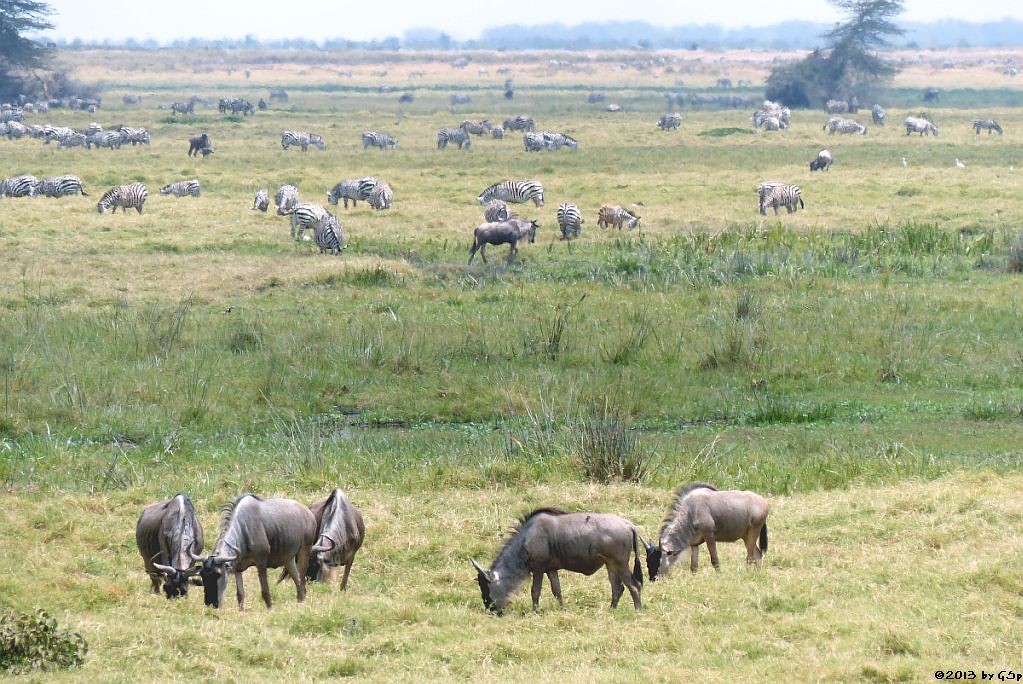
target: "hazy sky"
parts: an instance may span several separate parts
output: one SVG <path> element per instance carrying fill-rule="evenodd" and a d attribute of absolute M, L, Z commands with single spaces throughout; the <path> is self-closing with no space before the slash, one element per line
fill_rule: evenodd
<path fill-rule="evenodd" d="M 372 2 L 345 0 L 159 0 L 48 0 L 56 12 L 54 37 L 91 39 L 153 38 L 161 42 L 181 38 L 241 37 L 251 33 L 260 38 L 300 37 L 315 40 L 336 37 L 358 40 L 399 36 L 410 28 L 439 28 L 459 40 L 475 37 L 485 28 L 511 23 L 532 24 L 556 22 L 572 25 L 588 21 L 641 20 L 668 26 L 697 23 L 714 23 L 730 27 L 763 25 L 794 18 L 831 23 L 840 17 L 826 0 L 788 0 L 766 3 L 762 0 L 631 0 L 484 0 L 377 0 Z M 1019 0 L 904 0 L 906 21 L 932 21 L 945 18 L 987 21 L 1010 17 L 1023 20 L 1023 3 Z"/>

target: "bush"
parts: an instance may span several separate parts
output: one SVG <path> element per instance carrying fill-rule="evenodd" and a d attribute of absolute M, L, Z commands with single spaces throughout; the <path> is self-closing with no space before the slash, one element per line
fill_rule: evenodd
<path fill-rule="evenodd" d="M 86 641 L 79 633 L 58 629 L 56 620 L 42 609 L 38 609 L 33 613 L 3 612 L 0 616 L 0 671 L 16 674 L 36 669 L 69 669 L 82 665 L 87 651 Z"/>

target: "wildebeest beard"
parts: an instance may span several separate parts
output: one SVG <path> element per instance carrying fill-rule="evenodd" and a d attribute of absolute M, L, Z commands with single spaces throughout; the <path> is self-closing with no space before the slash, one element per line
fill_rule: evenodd
<path fill-rule="evenodd" d="M 163 590 L 168 599 L 186 596 L 188 591 L 189 578 L 178 569 L 174 574 L 166 577 L 163 587 Z"/>
<path fill-rule="evenodd" d="M 662 549 L 660 545 L 649 547 L 647 551 L 647 565 L 649 577 L 651 581 L 655 581 L 661 560 L 662 554 Z"/>
<path fill-rule="evenodd" d="M 480 587 L 484 604 L 488 610 L 494 610 L 495 605 L 491 595 L 490 586 L 490 581 L 483 573 L 478 571 L 477 579 Z"/>

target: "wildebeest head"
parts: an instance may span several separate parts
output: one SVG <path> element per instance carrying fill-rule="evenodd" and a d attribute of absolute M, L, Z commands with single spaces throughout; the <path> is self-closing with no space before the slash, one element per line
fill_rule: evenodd
<path fill-rule="evenodd" d="M 204 590 L 204 605 L 219 609 L 228 581 L 228 573 L 232 559 L 212 556 L 201 559 L 201 565 L 198 571 L 201 578 Z"/>
<path fill-rule="evenodd" d="M 201 566 L 194 566 L 185 570 L 181 570 L 165 565 L 153 563 L 153 567 L 165 576 L 165 580 L 163 586 L 163 591 L 168 599 L 186 596 L 188 592 L 189 585 L 198 581 L 194 576 L 199 572 Z"/>
<path fill-rule="evenodd" d="M 651 581 L 656 581 L 657 576 L 662 556 L 662 550 L 659 544 L 656 546 L 651 543 L 646 543 L 646 554 L 648 574 Z"/>
<path fill-rule="evenodd" d="M 307 573 L 307 577 L 318 580 L 322 579 L 325 568 L 330 567 L 336 567 L 340 565 L 340 549 L 338 543 L 332 538 L 325 534 L 321 534 L 316 544 L 311 547 L 311 551 Z"/>
<path fill-rule="evenodd" d="M 652 581 L 655 574 L 659 576 L 666 577 L 669 573 L 671 567 L 680 557 L 684 548 L 675 544 L 677 543 L 670 538 L 662 539 L 655 552 L 658 557 L 657 569 L 656 572 L 651 574 Z M 651 557 L 648 553 L 648 568 L 650 567 Z"/>
<path fill-rule="evenodd" d="M 474 559 L 470 559 L 472 564 L 477 571 L 477 580 L 481 589 L 482 599 L 486 608 L 487 609 L 498 614 L 501 614 L 501 607 L 498 607 L 491 593 L 491 585 L 497 582 L 498 579 L 496 574 L 484 568 Z"/>
<path fill-rule="evenodd" d="M 539 227 L 539 223 L 535 220 L 531 220 L 529 229 L 528 230 L 528 239 L 529 243 L 535 243 L 536 232 Z"/>

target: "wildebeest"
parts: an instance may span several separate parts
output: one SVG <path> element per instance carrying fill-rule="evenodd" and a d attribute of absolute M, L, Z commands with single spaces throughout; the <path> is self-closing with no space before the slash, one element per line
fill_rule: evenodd
<path fill-rule="evenodd" d="M 535 243 L 536 231 L 540 224 L 535 220 L 529 221 L 517 218 L 510 218 L 504 221 L 484 223 L 474 229 L 474 239 L 468 263 L 471 264 L 478 250 L 485 264 L 487 261 L 485 253 L 487 244 L 510 244 L 508 259 L 509 263 L 513 260 L 517 251 L 517 241 L 527 238 L 530 243 Z"/>
<path fill-rule="evenodd" d="M 815 159 L 811 161 L 809 167 L 811 171 L 823 170 L 827 171 L 833 162 L 833 157 L 828 149 L 821 149 Z"/>
<path fill-rule="evenodd" d="M 768 534 L 767 529 L 768 503 L 764 498 L 753 492 L 736 490 L 720 491 L 707 483 L 691 483 L 677 492 L 659 531 L 659 544 L 655 547 L 651 544 L 647 546 L 647 561 L 649 576 L 652 581 L 659 575 L 667 575 L 671 567 L 687 548 L 691 553 L 691 572 L 696 573 L 698 565 L 698 546 L 706 541 L 713 568 L 719 569 L 716 542 L 744 540 L 747 551 L 747 562 L 759 566 L 762 558 L 768 547 Z"/>
<path fill-rule="evenodd" d="M 202 134 L 189 138 L 189 147 L 188 156 L 198 155 L 204 148 L 212 148 L 212 143 L 207 133 L 202 133 Z"/>
<path fill-rule="evenodd" d="M 298 602 L 303 602 L 306 594 L 305 575 L 312 545 L 316 537 L 316 519 L 307 507 L 291 499 L 274 498 L 265 500 L 251 494 L 244 494 L 222 509 L 219 536 L 211 555 L 203 559 L 197 556 L 192 557 L 203 562 L 199 571 L 204 587 L 205 605 L 220 608 L 229 570 L 234 572 L 239 610 L 244 610 L 244 593 L 242 572 L 253 565 L 257 568 L 263 600 L 269 609 L 272 605 L 267 573 L 268 568 L 284 567 L 296 586 Z"/>
<path fill-rule="evenodd" d="M 485 607 L 500 614 L 513 593 L 528 576 L 532 575 L 531 597 L 534 609 L 538 608 L 544 575 L 548 578 L 553 595 L 563 604 L 558 571 L 563 570 L 591 575 L 606 565 L 611 587 L 611 607 L 616 607 L 624 589 L 628 588 L 636 608 L 641 609 L 642 570 L 639 558 L 640 536 L 633 523 L 616 515 L 586 512 L 570 513 L 554 508 L 541 508 L 521 517 L 519 525 L 503 545 L 489 570 L 482 567 L 475 559 L 470 559 L 478 574 L 477 578 Z M 629 572 L 629 559 L 634 553 L 635 557 L 632 573 Z"/>
<path fill-rule="evenodd" d="M 168 599 L 186 595 L 191 578 L 198 572 L 198 568 L 193 566 L 193 556 L 201 553 L 204 545 L 203 528 L 187 495 L 179 493 L 169 501 L 153 503 L 145 507 L 137 522 L 136 529 L 136 543 L 144 562 L 145 569 L 151 580 L 153 593 L 159 593 L 161 586 Z"/>
<path fill-rule="evenodd" d="M 335 488 L 328 497 L 317 501 L 309 507 L 317 522 L 318 536 L 313 547 L 307 572 L 307 578 L 315 580 L 329 582 L 333 580 L 339 566 L 345 567 L 339 588 L 345 592 L 356 552 L 360 549 L 364 539 L 365 529 L 363 518 L 358 509 L 354 507 L 341 489 Z"/>

